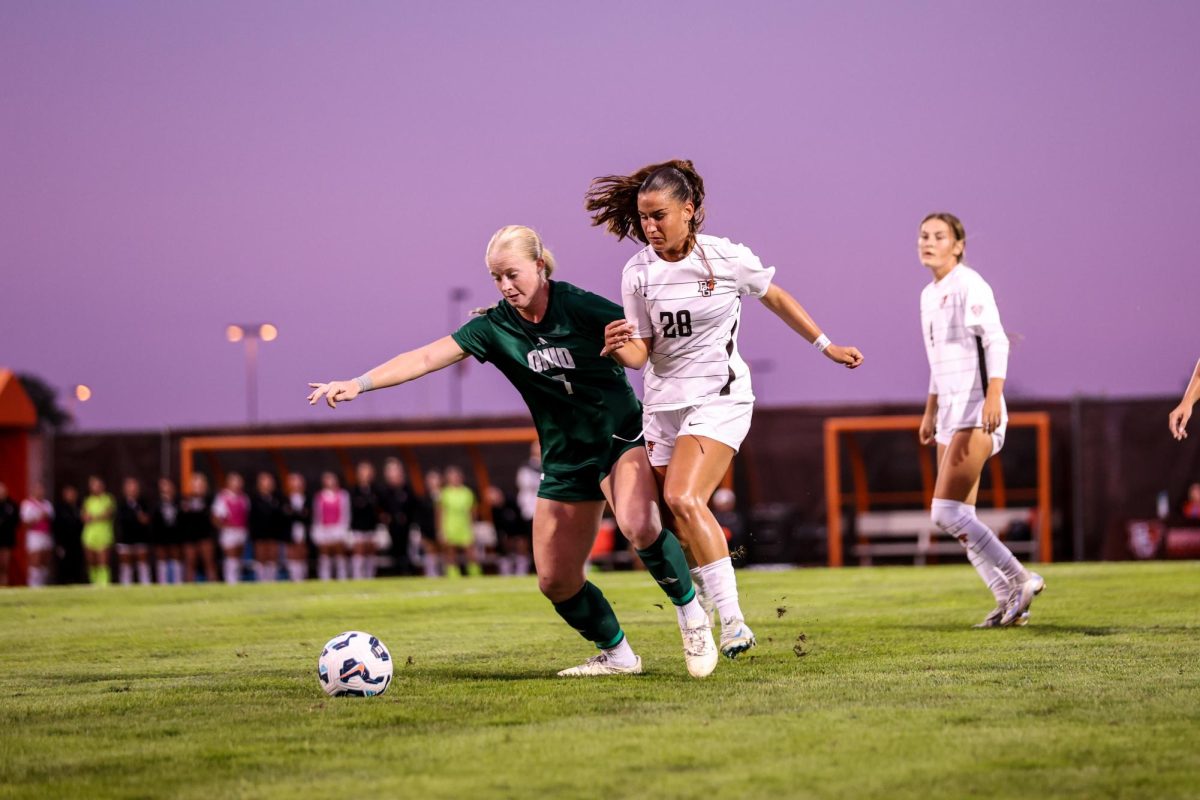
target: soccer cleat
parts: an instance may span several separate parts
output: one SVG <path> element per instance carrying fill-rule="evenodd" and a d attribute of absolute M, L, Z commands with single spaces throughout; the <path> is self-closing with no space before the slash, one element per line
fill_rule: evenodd
<path fill-rule="evenodd" d="M 972 626 L 975 628 L 984 628 L 999 627 L 1004 614 L 1004 607 L 997 606 L 980 622 Z"/>
<path fill-rule="evenodd" d="M 1034 598 L 1043 591 L 1045 584 L 1044 579 L 1036 573 L 1030 572 L 1028 579 L 1014 586 L 1005 609 L 1000 625 L 1004 627 L 1017 624 L 1022 615 L 1027 612 Z"/>
<path fill-rule="evenodd" d="M 756 640 L 753 632 L 745 623 L 743 619 L 732 618 L 727 620 L 722 620 L 722 627 L 720 639 L 720 652 L 728 658 L 733 659 L 756 645 Z"/>
<path fill-rule="evenodd" d="M 711 625 L 705 620 L 699 624 L 691 626 L 681 626 L 685 660 L 689 674 L 693 677 L 702 678 L 712 673 L 716 666 L 718 659 L 718 651 L 711 632 Z"/>
<path fill-rule="evenodd" d="M 627 666 L 622 666 L 612 663 L 607 653 L 602 653 L 590 658 L 580 665 L 559 671 L 557 675 L 561 677 L 589 677 L 624 674 L 642 674 L 642 662 L 640 656 L 636 656 L 634 664 Z"/>

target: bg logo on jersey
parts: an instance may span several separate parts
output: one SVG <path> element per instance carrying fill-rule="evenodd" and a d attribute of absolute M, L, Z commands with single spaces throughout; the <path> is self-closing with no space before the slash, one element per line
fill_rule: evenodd
<path fill-rule="evenodd" d="M 527 353 L 527 364 L 529 368 L 539 373 L 554 369 L 572 369 L 576 366 L 571 354 L 567 349 L 558 347 L 548 347 L 544 349 L 532 350 Z"/>

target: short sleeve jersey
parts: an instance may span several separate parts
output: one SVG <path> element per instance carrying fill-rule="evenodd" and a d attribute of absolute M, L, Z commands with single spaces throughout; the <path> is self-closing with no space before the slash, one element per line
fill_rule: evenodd
<path fill-rule="evenodd" d="M 107 493 L 102 495 L 90 495 L 84 500 L 83 511 L 86 516 L 92 517 L 92 521 L 85 523 L 84 532 L 85 537 L 90 530 L 103 531 L 105 535 L 112 537 L 114 525 L 112 516 L 116 509 L 115 499 Z M 108 519 L 99 519 L 107 515 Z"/>
<path fill-rule="evenodd" d="M 650 355 L 644 379 L 643 403 L 648 411 L 662 411 L 698 405 L 718 395 L 754 400 L 749 369 L 736 349 L 742 297 L 748 295 L 760 297 L 767 292 L 776 269 L 765 266 L 749 248 L 720 237 L 698 234 L 692 252 L 680 262 L 666 262 L 648 245 L 627 262 L 622 275 L 622 294 L 626 318 L 636 326 L 635 337 L 650 340 Z"/>
<path fill-rule="evenodd" d="M 442 512 L 441 521 L 444 535 L 450 542 L 470 540 L 472 536 L 472 509 L 475 504 L 475 495 L 468 486 L 444 486 L 437 500 Z"/>
<path fill-rule="evenodd" d="M 611 301 L 564 282 L 549 281 L 550 298 L 545 317 L 537 324 L 524 319 L 512 306 L 503 301 L 451 334 L 461 348 L 482 362 L 492 362 L 519 392 L 530 411 L 541 442 L 543 472 L 554 475 L 568 474 L 584 466 L 596 465 L 606 470 L 614 438 L 633 441 L 641 435 L 641 408 L 620 364 L 601 354 L 606 324 L 623 317 L 621 308 Z"/>
<path fill-rule="evenodd" d="M 1009 341 L 1004 331 L 992 289 L 980 274 L 964 264 L 958 264 L 940 280 L 927 285 L 921 293 L 921 315 L 922 331 L 931 372 L 929 393 L 938 396 L 939 424 L 953 429 L 977 426 L 981 416 L 987 381 L 991 378 L 1006 378 Z"/>

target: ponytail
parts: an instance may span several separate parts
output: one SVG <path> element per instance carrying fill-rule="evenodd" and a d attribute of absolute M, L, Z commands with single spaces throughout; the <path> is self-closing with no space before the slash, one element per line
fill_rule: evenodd
<path fill-rule="evenodd" d="M 593 180 L 585 196 L 585 209 L 592 213 L 592 226 L 603 226 L 620 240 L 633 238 L 645 244 L 647 240 L 641 226 L 637 205 L 638 196 L 645 192 L 662 191 L 683 203 L 691 202 L 695 211 L 690 222 L 689 239 L 694 240 L 694 236 L 701 229 L 704 218 L 704 182 L 690 160 L 672 160 L 646 166 L 628 176 L 614 175 L 600 177 Z"/>

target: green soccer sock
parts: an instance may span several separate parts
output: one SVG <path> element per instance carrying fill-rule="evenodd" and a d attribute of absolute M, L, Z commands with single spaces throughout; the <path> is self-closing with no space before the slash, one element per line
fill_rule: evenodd
<path fill-rule="evenodd" d="M 556 611 L 567 623 L 585 638 L 595 643 L 598 648 L 609 649 L 620 643 L 624 636 L 616 616 L 601 590 L 590 582 L 586 582 L 581 590 L 575 595 L 567 600 L 553 604 Z"/>
<path fill-rule="evenodd" d="M 695 597 L 695 590 L 684 552 L 676 536 L 669 529 L 664 529 L 654 543 L 644 550 L 638 548 L 637 553 L 651 574 L 675 606 L 684 606 Z"/>
<path fill-rule="evenodd" d="M 103 586 L 109 585 L 109 571 L 107 567 L 103 566 L 92 566 L 89 571 L 91 581 L 94 585 Z"/>

